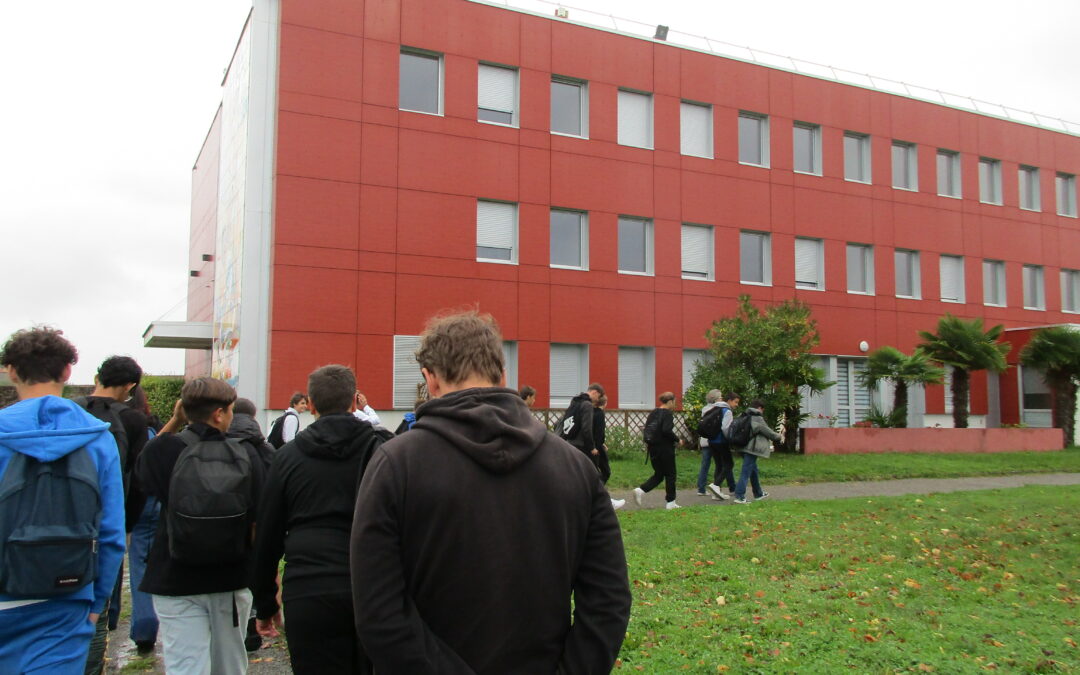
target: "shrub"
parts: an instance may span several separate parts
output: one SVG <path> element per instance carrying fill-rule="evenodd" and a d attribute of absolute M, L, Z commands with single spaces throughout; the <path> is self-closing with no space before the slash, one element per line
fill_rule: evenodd
<path fill-rule="evenodd" d="M 180 398 L 180 393 L 185 379 L 181 376 L 162 376 L 144 375 L 140 385 L 145 392 L 151 412 L 164 422 L 170 418 L 176 401 Z"/>
<path fill-rule="evenodd" d="M 624 459 L 634 457 L 640 457 L 644 451 L 644 444 L 640 434 L 633 433 L 623 427 L 607 427 L 605 434 L 608 455 L 609 459 Z"/>

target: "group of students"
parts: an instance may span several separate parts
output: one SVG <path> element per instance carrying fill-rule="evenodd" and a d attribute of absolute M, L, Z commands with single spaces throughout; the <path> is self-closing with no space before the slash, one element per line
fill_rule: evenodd
<path fill-rule="evenodd" d="M 246 623 L 253 606 L 258 633 L 272 637 L 284 624 L 293 670 L 298 673 L 406 673 L 607 672 L 613 667 L 629 618 L 631 597 L 619 524 L 597 464 L 536 421 L 517 391 L 501 388 L 504 366 L 500 335 L 492 317 L 468 312 L 437 317 L 427 325 L 416 356 L 429 398 L 397 436 L 356 413 L 368 411 L 352 370 L 339 364 L 317 368 L 308 378 L 307 394 L 290 402 L 294 414 L 307 405 L 316 420 L 306 428 L 281 422 L 282 447 L 266 442 L 254 418 L 255 408 L 224 381 L 203 377 L 186 381 L 170 419 L 152 436 L 145 428 L 123 458 L 113 426 L 61 395 L 78 353 L 57 329 L 37 328 L 14 333 L 0 353 L 20 401 L 0 411 L 0 486 L 17 468 L 22 508 L 10 509 L 0 488 L 0 672 L 82 673 L 90 661 L 92 636 L 116 589 L 125 545 L 124 508 L 157 518 L 141 578 L 131 588 L 149 597 L 159 634 L 139 641 L 161 639 L 167 673 L 245 673 L 247 666 Z M 44 530 L 77 517 L 46 508 L 63 489 L 93 492 L 93 512 L 80 523 L 65 558 L 41 548 L 30 558 L 14 550 L 12 531 Z M 109 394 L 120 405 L 134 387 L 125 385 Z"/>

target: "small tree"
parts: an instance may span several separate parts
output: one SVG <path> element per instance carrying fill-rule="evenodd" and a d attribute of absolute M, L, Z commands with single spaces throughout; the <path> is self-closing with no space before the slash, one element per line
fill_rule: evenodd
<path fill-rule="evenodd" d="M 919 331 L 922 342 L 919 346 L 931 360 L 953 367 L 952 385 L 954 428 L 968 428 L 970 372 L 980 370 L 989 370 L 996 373 L 1003 372 L 1007 366 L 1004 356 L 1010 351 L 1010 344 L 998 342 L 1003 330 L 1003 325 L 997 325 L 984 332 L 982 319 L 964 320 L 949 314 L 939 319 L 937 333 Z"/>
<path fill-rule="evenodd" d="M 933 365 L 929 357 L 919 349 L 909 356 L 890 346 L 884 346 L 870 353 L 867 363 L 867 368 L 858 375 L 861 384 L 869 389 L 873 389 L 882 381 L 890 381 L 894 387 L 892 417 L 897 427 L 907 428 L 906 414 L 908 406 L 908 389 L 910 385 L 925 384 L 940 384 L 943 378 L 943 370 Z"/>
<path fill-rule="evenodd" d="M 800 387 L 807 387 L 813 392 L 819 392 L 835 383 L 825 381 L 823 371 L 815 367 L 812 349 L 821 341 L 808 305 L 790 300 L 762 311 L 752 304 L 747 294 L 739 297 L 739 306 L 735 315 L 715 321 L 706 334 L 713 360 L 697 363 L 691 387 L 687 390 L 685 401 L 691 406 L 700 406 L 708 389 L 739 392 L 745 404 L 757 397 L 768 402 L 767 418 L 771 426 L 776 427 L 781 418 L 785 421 L 784 449 L 795 451 L 801 403 Z"/>
<path fill-rule="evenodd" d="M 1023 349 L 1020 354 L 1021 363 L 1025 366 L 1040 370 L 1053 395 L 1053 426 L 1064 430 L 1067 445 L 1075 445 L 1075 423 L 1077 390 L 1080 383 L 1080 332 L 1059 326 L 1039 330 Z"/>

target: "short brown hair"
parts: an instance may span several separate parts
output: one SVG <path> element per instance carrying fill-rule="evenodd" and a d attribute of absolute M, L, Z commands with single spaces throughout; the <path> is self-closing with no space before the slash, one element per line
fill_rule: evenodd
<path fill-rule="evenodd" d="M 494 319 L 488 314 L 481 315 L 474 310 L 461 313 L 439 316 L 430 320 L 421 337 L 421 343 L 416 353 L 416 358 L 421 367 L 438 376 L 450 384 L 456 384 L 475 376 L 495 384 L 501 382 L 504 366 L 501 335 Z"/>
<path fill-rule="evenodd" d="M 302 402 L 307 401 L 308 396 L 302 392 L 295 392 L 290 399 L 289 407 L 294 407 L 298 404 Z"/>
<path fill-rule="evenodd" d="M 38 384 L 50 382 L 61 382 L 65 368 L 76 363 L 78 359 L 77 349 L 63 336 L 63 331 L 46 326 L 37 326 L 30 329 L 22 329 L 12 334 L 0 350 L 0 365 L 13 367 L 19 379 L 26 384 Z"/>
<path fill-rule="evenodd" d="M 601 397 L 605 396 L 606 394 L 604 387 L 598 382 L 594 382 L 587 387 L 587 391 L 597 391 Z"/>
<path fill-rule="evenodd" d="M 190 422 L 206 423 L 216 409 L 228 407 L 233 404 L 237 397 L 235 390 L 225 381 L 208 377 L 202 377 L 191 380 L 184 384 L 181 391 L 181 402 L 185 415 Z"/>
<path fill-rule="evenodd" d="M 343 365 L 331 364 L 317 369 L 310 374 L 308 380 L 308 398 L 320 415 L 324 415 L 347 412 L 356 395 L 356 380 L 355 375 L 351 369 Z"/>
<path fill-rule="evenodd" d="M 675 400 L 675 396 L 672 392 L 668 391 L 660 394 L 659 398 L 659 402 L 662 404 Z"/>

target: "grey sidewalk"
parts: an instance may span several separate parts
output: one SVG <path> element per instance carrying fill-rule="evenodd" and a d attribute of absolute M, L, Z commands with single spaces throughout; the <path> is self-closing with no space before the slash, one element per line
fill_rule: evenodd
<path fill-rule="evenodd" d="M 850 497 L 891 496 L 1023 487 L 1027 485 L 1080 485 L 1080 473 L 1038 474 L 933 479 L 925 478 L 873 481 L 830 482 L 795 485 L 768 485 L 767 480 L 762 484 L 770 500 L 823 500 Z M 643 506 L 639 507 L 634 503 L 633 490 L 611 490 L 612 497 L 626 500 L 625 510 L 664 508 L 664 490 L 662 484 L 645 496 Z M 694 488 L 679 491 L 675 500 L 682 506 L 719 505 L 732 505 L 731 500 L 715 501 L 707 497 L 698 496 Z"/>

